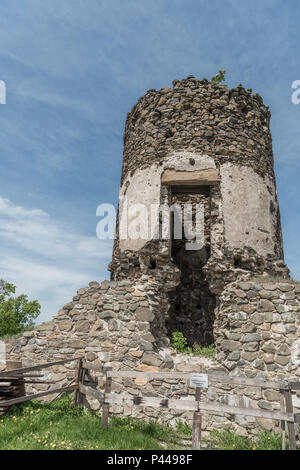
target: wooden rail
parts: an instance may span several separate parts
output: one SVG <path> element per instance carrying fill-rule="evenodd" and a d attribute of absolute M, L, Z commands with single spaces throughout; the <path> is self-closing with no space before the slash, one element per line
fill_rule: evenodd
<path fill-rule="evenodd" d="M 198 409 L 212 413 L 218 413 L 249 416 L 275 420 L 281 420 L 289 422 L 294 422 L 294 417 L 293 413 L 289 413 L 248 408 L 230 406 L 217 403 L 211 403 L 200 401 L 196 401 L 180 399 L 166 399 L 150 397 L 136 397 L 128 395 L 110 394 L 104 394 L 104 398 L 103 403 L 125 405 L 161 408 L 177 409 L 191 411 L 198 411 Z"/>
<path fill-rule="evenodd" d="M 288 383 L 284 381 L 270 381 L 258 379 L 251 379 L 240 377 L 232 377 L 219 373 L 207 373 L 209 384 L 221 383 L 240 386 L 256 387 L 259 388 L 267 389 L 271 388 L 277 390 L 288 389 Z M 162 380 L 167 379 L 188 379 L 191 373 L 175 372 L 150 372 L 128 371 L 108 371 L 106 374 L 107 377 L 116 378 L 142 378 Z"/>
<path fill-rule="evenodd" d="M 15 399 L 8 400 L 3 402 L 1 402 L 1 406 L 10 406 L 28 401 L 38 398 L 57 393 L 68 393 L 76 390 L 78 386 L 74 385 L 69 385 L 71 386 L 67 386 L 54 389 L 49 391 L 36 393 L 34 394 L 29 395 L 20 397 Z"/>
<path fill-rule="evenodd" d="M 71 359 L 66 359 L 48 363 L 42 364 L 11 370 L 7 370 L 0 372 L 0 377 L 4 377 L 17 376 L 23 374 L 27 372 L 38 370 L 46 368 L 49 368 L 55 365 L 60 365 L 71 362 L 75 362 L 83 358 L 73 358 Z"/>

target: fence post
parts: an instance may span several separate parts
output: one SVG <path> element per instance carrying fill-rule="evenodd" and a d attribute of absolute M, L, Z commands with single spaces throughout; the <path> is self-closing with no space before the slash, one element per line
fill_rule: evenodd
<path fill-rule="evenodd" d="M 295 426 L 294 422 L 287 422 L 288 435 L 289 443 L 289 450 L 296 450 L 296 439 Z M 294 413 L 293 406 L 291 387 L 289 383 L 288 390 L 284 390 L 284 394 L 286 405 L 286 412 L 289 413 Z"/>
<path fill-rule="evenodd" d="M 196 402 L 198 407 L 198 411 L 195 411 L 193 417 L 192 441 L 192 449 L 195 450 L 201 450 L 201 435 L 202 421 L 202 417 L 201 413 L 199 409 L 201 396 L 201 390 L 198 386 L 196 389 Z"/>
<path fill-rule="evenodd" d="M 107 403 L 105 403 L 105 396 L 104 397 L 104 401 L 102 411 L 102 420 L 101 425 L 102 423 L 102 428 L 106 428 L 108 427 L 109 409 L 109 404 Z M 111 392 L 112 384 L 112 379 L 111 377 L 107 377 L 107 372 L 111 370 L 111 368 L 107 368 L 109 369 L 106 369 L 105 378 L 105 386 L 104 391 L 105 395 L 108 394 Z"/>
<path fill-rule="evenodd" d="M 76 383 L 77 387 L 74 394 L 74 406 L 77 406 L 79 402 L 80 398 L 80 394 L 79 387 L 82 371 L 82 358 L 78 359 L 77 373 L 76 378 Z"/>
<path fill-rule="evenodd" d="M 282 420 L 281 422 L 281 426 L 282 444 L 282 450 L 285 451 L 286 449 L 286 422 Z M 285 411 L 285 405 L 284 390 L 282 389 L 280 389 L 280 395 L 281 393 L 280 400 L 280 411 L 284 413 Z"/>

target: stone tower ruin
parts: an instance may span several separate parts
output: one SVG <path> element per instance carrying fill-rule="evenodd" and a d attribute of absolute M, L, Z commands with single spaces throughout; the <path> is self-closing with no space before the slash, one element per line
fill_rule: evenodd
<path fill-rule="evenodd" d="M 284 262 L 280 217 L 273 166 L 272 142 L 269 125 L 270 114 L 261 97 L 240 86 L 231 89 L 189 76 L 186 80 L 172 82 L 174 87 L 148 91 L 128 114 L 124 137 L 124 155 L 113 256 L 110 265 L 111 281 L 94 282 L 78 291 L 51 321 L 43 324 L 17 338 L 6 341 L 7 359 L 22 360 L 24 365 L 60 359 L 80 357 L 96 366 L 126 371 L 182 373 L 216 372 L 239 377 L 282 380 L 300 380 L 300 284 L 289 278 L 289 272 Z M 267 410 L 278 409 L 281 395 L 273 390 L 254 391 L 252 387 L 217 386 L 212 383 L 202 396 L 204 400 L 240 407 L 256 407 Z M 140 397 L 144 395 L 165 399 L 186 397 L 194 400 L 194 393 L 183 380 L 155 380 L 144 377 L 124 381 L 116 379 L 112 385 L 115 393 Z M 222 416 L 218 413 L 203 416 L 203 430 L 232 429 L 243 434 L 257 434 L 259 427 L 272 430 L 275 424 L 266 419 Z M 173 332 L 182 332 L 190 345 L 215 346 L 215 357 L 176 351 L 169 343 Z M 155 411 L 138 407 L 133 415 L 176 424 L 178 418 L 192 420 L 188 412 L 162 408 Z M 194 236 L 177 236 L 177 230 L 184 224 L 178 215 L 189 205 Z M 54 382 L 66 385 L 66 374 L 54 368 L 50 374 Z M 124 405 L 112 408 L 113 413 L 125 416 L 134 412 Z M 97 411 L 102 406 L 95 397 L 88 397 L 88 403 Z M 175 208 L 165 222 L 163 207 Z M 202 225 L 198 235 L 197 212 L 200 207 Z M 300 409 L 300 394 L 293 397 L 294 407 Z M 99 389 L 104 378 L 98 374 Z M 73 378 L 74 371 L 66 370 Z"/>
<path fill-rule="evenodd" d="M 110 266 L 112 280 L 139 279 L 141 275 L 147 275 L 157 280 L 168 297 L 160 313 L 160 326 L 170 335 L 174 331 L 182 331 L 190 345 L 196 343 L 205 346 L 215 343 L 214 323 L 218 296 L 226 284 L 246 273 L 257 273 L 274 276 L 287 277 L 288 271 L 284 262 L 280 217 L 273 166 L 272 139 L 270 132 L 270 113 L 260 96 L 240 86 L 232 90 L 190 76 L 185 80 L 173 82 L 173 88 L 165 88 L 159 91 L 149 90 L 137 103 L 127 117 L 124 139 L 124 154 L 120 192 L 119 214 L 112 262 Z M 166 241 L 160 229 L 160 237 L 154 238 L 150 231 L 150 205 L 176 204 L 204 204 L 204 245 L 198 250 L 186 250 L 186 240 L 176 240 L 172 234 Z M 132 240 L 122 225 L 131 223 L 127 208 L 139 203 L 149 209 L 147 218 L 142 221 L 142 234 Z M 145 224 L 150 235 L 145 236 Z"/>

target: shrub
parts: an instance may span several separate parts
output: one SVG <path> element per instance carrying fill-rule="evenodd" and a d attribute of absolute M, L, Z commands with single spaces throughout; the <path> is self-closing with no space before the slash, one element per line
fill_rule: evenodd
<path fill-rule="evenodd" d="M 182 332 L 173 332 L 171 342 L 171 346 L 178 352 L 189 354 L 193 354 L 197 356 L 201 356 L 209 358 L 214 358 L 215 352 L 215 346 L 211 345 L 207 347 L 203 347 L 196 343 L 194 344 L 192 348 L 187 346 L 187 340 L 184 336 Z"/>
<path fill-rule="evenodd" d="M 180 332 L 176 331 L 178 332 L 173 332 L 172 337 L 171 344 L 174 349 L 178 352 L 183 352 L 186 350 L 187 346 L 187 341 L 182 332 Z"/>
<path fill-rule="evenodd" d="M 220 72 L 213 77 L 212 76 L 211 83 L 213 83 L 214 85 L 218 85 L 225 81 L 226 73 L 226 71 L 224 70 L 220 70 L 218 71 Z M 226 86 L 228 85 L 223 85 Z"/>

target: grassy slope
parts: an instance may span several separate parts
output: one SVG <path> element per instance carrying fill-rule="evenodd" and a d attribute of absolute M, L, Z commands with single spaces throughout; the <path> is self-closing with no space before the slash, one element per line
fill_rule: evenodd
<path fill-rule="evenodd" d="M 74 408 L 68 396 L 52 403 L 42 404 L 35 401 L 11 409 L 9 413 L 0 418 L 0 449 L 18 450 L 29 449 L 33 450 L 46 449 L 97 449 L 142 450 L 164 449 L 159 442 L 163 441 L 170 449 L 179 448 L 176 442 L 183 436 L 183 432 L 177 432 L 168 427 L 162 427 L 155 423 L 146 423 L 140 420 L 122 419 L 111 417 L 108 429 L 102 430 L 100 417 L 96 413 L 84 411 L 81 407 Z"/>
<path fill-rule="evenodd" d="M 102 430 L 99 416 L 94 412 L 88 412 L 79 407 L 74 408 L 69 397 L 65 396 L 59 400 L 51 403 L 43 404 L 33 401 L 11 409 L 9 413 L 0 418 L 0 450 L 41 450 L 50 449 L 61 450 L 66 449 L 77 450 L 81 449 L 138 450 L 185 449 L 182 439 L 191 439 L 191 428 L 181 422 L 175 430 L 167 426 L 161 426 L 153 422 L 147 423 L 142 420 L 111 418 L 108 429 Z M 230 450 L 281 450 L 281 435 L 269 433 L 262 433 L 255 444 L 251 439 L 243 438 L 227 431 L 222 433 L 216 432 L 211 433 L 209 441 L 205 443 L 208 448 Z"/>

